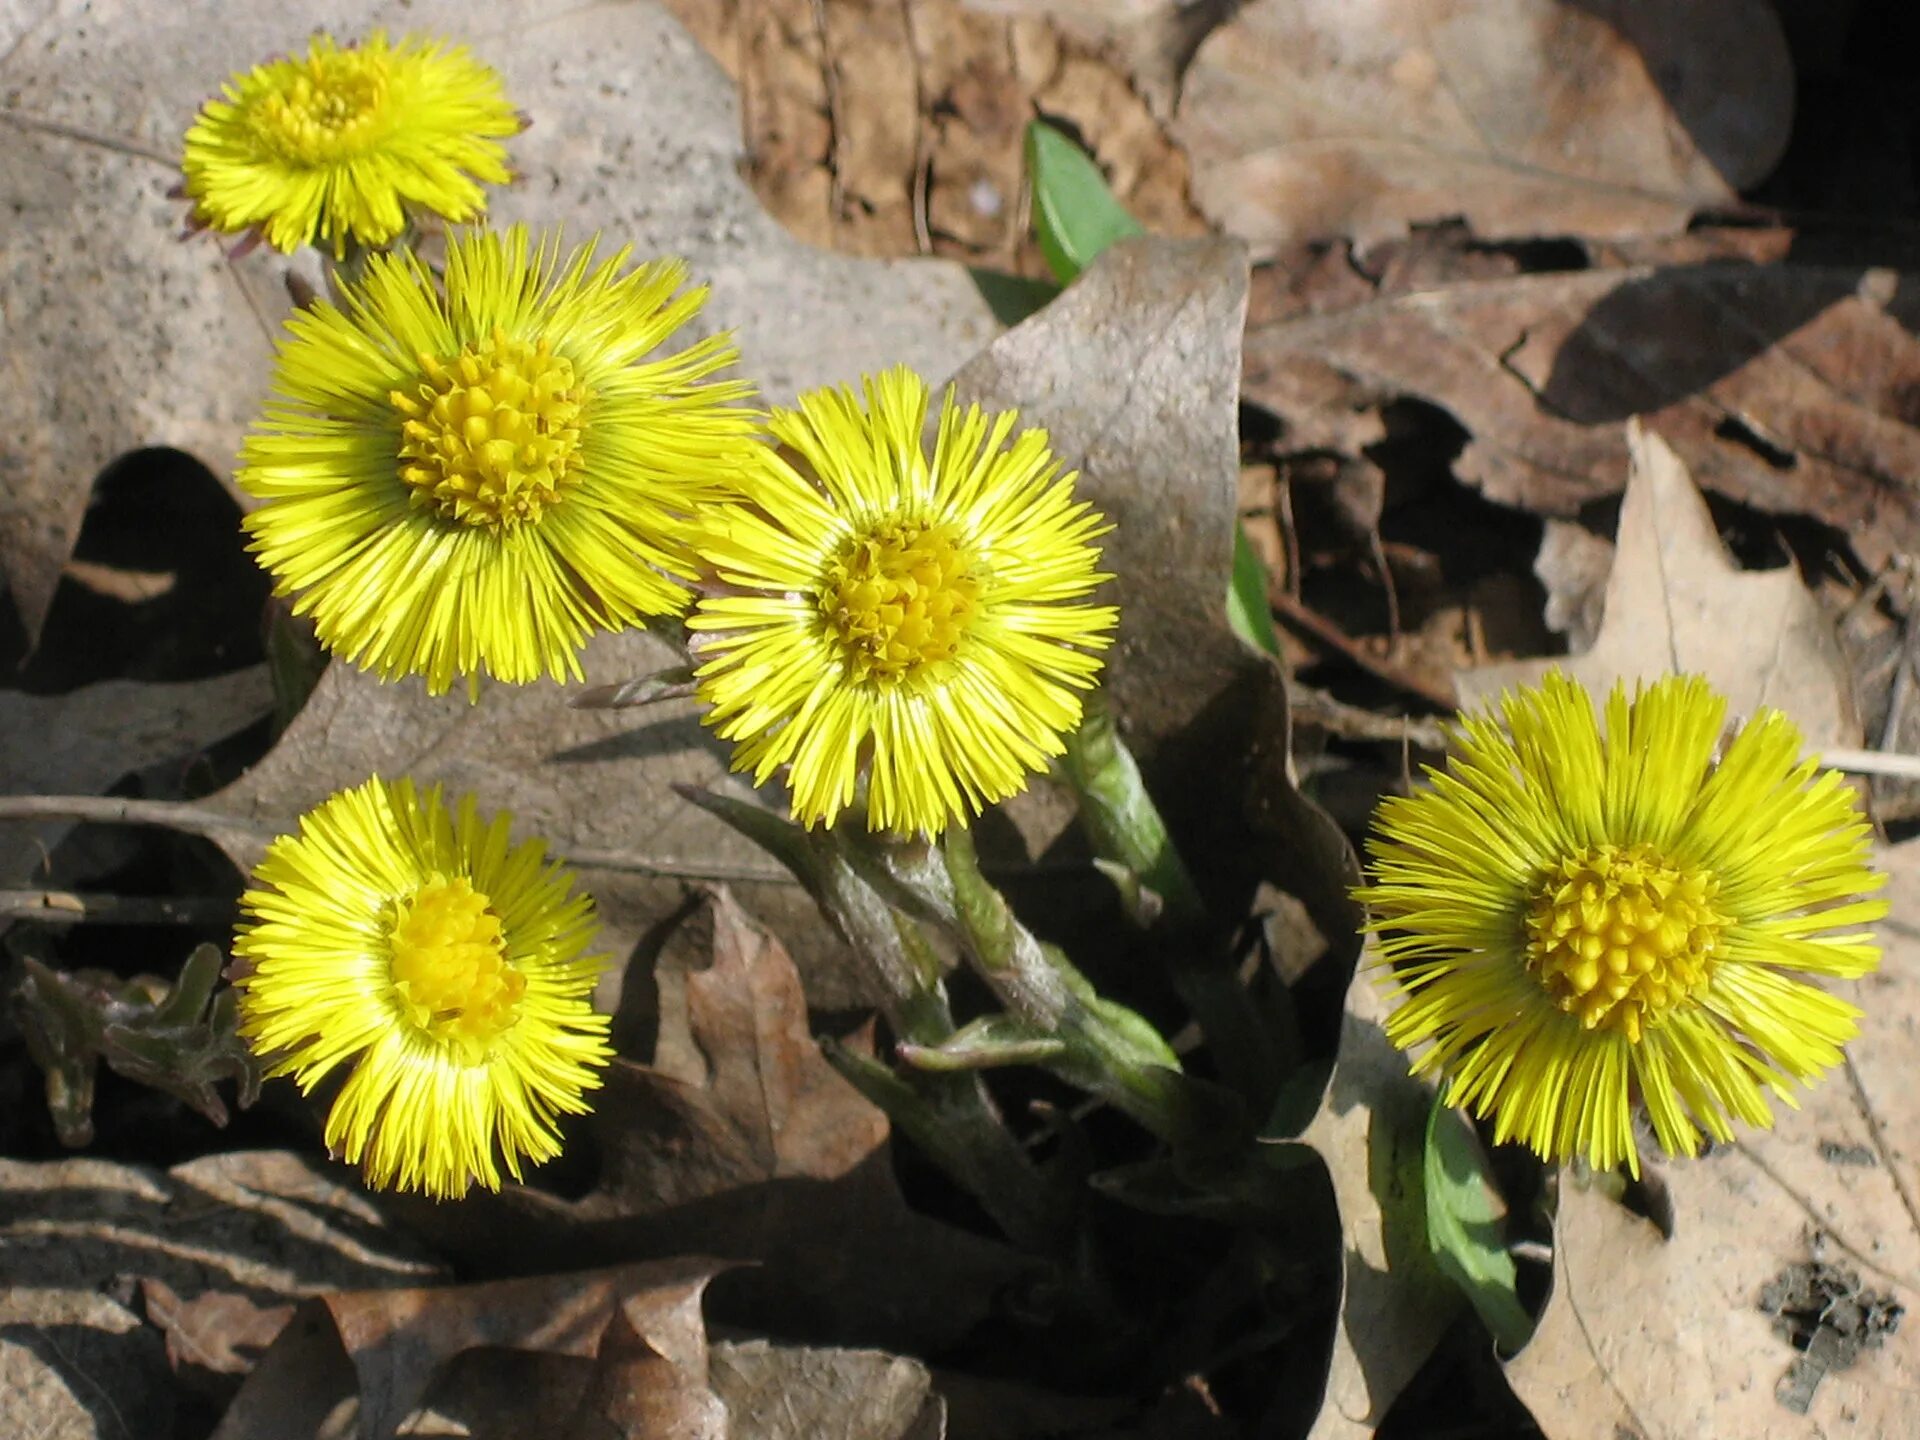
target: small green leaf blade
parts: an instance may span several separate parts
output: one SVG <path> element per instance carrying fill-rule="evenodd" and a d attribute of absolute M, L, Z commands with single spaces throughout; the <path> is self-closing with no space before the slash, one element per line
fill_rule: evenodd
<path fill-rule="evenodd" d="M 1026 156 L 1032 186 L 1035 236 L 1047 263 L 1061 284 L 1069 283 L 1111 243 L 1144 233 L 1142 225 L 1115 199 L 1100 170 L 1091 157 L 1059 130 L 1037 119 L 1028 123 L 1025 140 Z"/>
<path fill-rule="evenodd" d="M 1227 616 L 1230 627 L 1239 638 L 1254 648 L 1277 657 L 1280 651 L 1268 595 L 1268 573 L 1265 565 L 1253 548 L 1243 527 L 1236 523 L 1233 563 L 1227 600 Z"/>
<path fill-rule="evenodd" d="M 1516 1353 L 1532 1335 L 1534 1322 L 1516 1296 L 1516 1267 L 1504 1244 L 1505 1205 L 1491 1181 L 1477 1139 L 1466 1120 L 1436 1097 L 1428 1119 L 1424 1148 L 1424 1183 L 1428 1239 L 1437 1264 L 1463 1291 L 1506 1356 Z"/>

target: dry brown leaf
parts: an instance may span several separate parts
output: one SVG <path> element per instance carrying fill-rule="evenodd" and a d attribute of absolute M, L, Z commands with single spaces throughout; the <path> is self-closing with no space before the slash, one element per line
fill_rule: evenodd
<path fill-rule="evenodd" d="M 1193 195 L 1208 217 L 1268 255 L 1289 241 L 1347 236 L 1364 246 L 1419 224 L 1461 215 L 1487 239 L 1544 234 L 1621 235 L 1680 229 L 1694 211 L 1736 203 L 1738 190 L 1765 177 L 1784 150 L 1792 112 L 1794 76 L 1777 17 L 1765 0 L 1714 0 L 1677 7 L 1660 0 L 1385 0 L 1364 6 L 1336 0 L 1257 0 L 1206 39 L 1185 75 L 1175 131 L 1193 161 Z"/>
<path fill-rule="evenodd" d="M 1043 276 L 1046 269 L 1030 239 L 1023 190 L 1022 131 L 1035 112 L 1070 121 L 1108 169 L 1121 201 L 1157 233 L 1194 234 L 1206 228 L 1186 198 L 1186 161 L 1094 36 L 956 0 L 668 0 L 668 4 L 742 88 L 749 176 L 768 209 L 796 235 L 821 245 L 865 255 L 940 254 Z"/>
<path fill-rule="evenodd" d="M 1828 1076 L 1769 1132 L 1749 1133 L 1695 1161 L 1674 1161 L 1661 1172 L 1673 1207 L 1673 1239 L 1603 1195 L 1563 1181 L 1559 1208 L 1554 1289 L 1534 1339 L 1508 1367 L 1508 1377 L 1551 1440 L 1629 1433 L 1646 1440 L 1689 1440 L 1708 1435 L 1770 1440 L 1909 1435 L 1920 1407 L 1920 1328 L 1909 1321 L 1837 1364 L 1873 1318 L 1838 1306 L 1823 1325 L 1803 1316 L 1799 1343 L 1816 1345 L 1805 1356 L 1776 1330 L 1762 1299 L 1782 1277 L 1822 1281 L 1830 1288 L 1885 1296 L 1910 1310 L 1920 1298 L 1920 1110 L 1912 1080 L 1913 1057 L 1920 1052 L 1920 933 L 1907 918 L 1920 911 L 1920 843 L 1881 851 L 1878 862 L 1891 873 L 1892 918 L 1881 926 L 1887 950 L 1879 972 L 1846 989 L 1866 1013 L 1843 1070 Z M 1809 1401 L 1803 1414 L 1782 1402 L 1797 1391 Z"/>
<path fill-rule="evenodd" d="M 1572 514 L 1583 502 L 1620 490 L 1626 471 L 1624 420 L 1636 416 L 1674 447 L 1702 488 L 1773 513 L 1811 515 L 1846 533 L 1870 567 L 1920 547 L 1920 434 L 1912 423 L 1910 398 L 1920 386 L 1920 305 L 1913 287 L 1893 272 L 1789 265 L 1703 264 L 1533 275 L 1418 291 L 1249 330 L 1246 392 L 1287 421 L 1289 449 L 1349 446 L 1356 417 L 1398 397 L 1416 397 L 1449 409 L 1470 435 L 1453 472 L 1497 501 L 1548 514 Z"/>
<path fill-rule="evenodd" d="M 1750 715 L 1762 705 L 1780 709 L 1797 722 L 1815 749 L 1858 746 L 1861 728 L 1853 705 L 1849 667 L 1827 616 L 1791 566 L 1767 572 L 1743 572 L 1725 551 L 1706 505 L 1679 458 L 1664 440 L 1633 422 L 1629 427 L 1630 470 L 1600 630 L 1591 649 L 1579 656 L 1504 663 L 1456 673 L 1463 706 L 1495 700 L 1508 687 L 1536 683 L 1549 669 L 1562 669 L 1602 695 L 1618 680 L 1647 680 L 1669 673 L 1701 673 L 1726 696 L 1734 716 Z"/>
<path fill-rule="evenodd" d="M 316 16 L 200 0 L 155 7 L 137 0 L 49 0 L 0 10 L 0 121 L 10 138 L 0 157 L 0 206 L 11 219 L 0 239 L 0 344 L 10 377 L 0 401 L 0 558 L 31 636 L 37 633 L 97 471 L 129 448 L 171 444 L 224 474 L 264 390 L 271 337 L 286 309 L 283 259 L 262 251 L 235 265 L 212 238 L 176 243 L 186 207 L 166 198 L 184 128 L 229 74 L 301 43 Z M 683 255 L 714 291 L 705 324 L 740 327 L 745 372 L 775 396 L 901 361 L 937 374 L 992 333 L 991 315 L 958 266 L 866 266 L 798 244 L 762 211 L 739 175 L 739 121 L 729 88 L 678 25 L 653 2 L 555 9 L 529 0 L 346 0 L 327 9 L 326 25 L 349 39 L 379 26 L 457 36 L 503 73 L 509 93 L 536 121 L 508 146 L 523 183 L 494 197 L 495 220 L 567 225 L 568 231 Z"/>
<path fill-rule="evenodd" d="M 484 1434 L 499 1437 L 546 1432 L 571 1411 L 605 1415 L 623 1404 L 622 1364 L 643 1354 L 663 1363 L 648 1368 L 657 1428 L 604 1431 L 641 1440 L 722 1439 L 726 1431 L 711 1423 L 718 1405 L 707 1384 L 707 1343 L 700 1297 L 722 1265 L 706 1260 L 677 1259 L 573 1273 L 441 1288 L 335 1293 L 305 1302 L 243 1387 L 215 1433 L 215 1440 L 306 1440 L 332 1434 L 329 1417 L 351 1414 L 359 1440 L 388 1440 L 416 1413 L 444 1415 L 440 1393 L 459 1356 L 508 1350 L 550 1357 L 598 1357 L 606 1363 L 546 1369 L 572 1386 L 557 1417 L 555 1386 L 492 1391 Z M 674 1430 L 674 1419 L 698 1419 L 710 1428 Z"/>
<path fill-rule="evenodd" d="M 270 1341 L 299 1297 L 331 1288 L 421 1284 L 442 1273 L 415 1242 L 384 1226 L 368 1200 L 312 1159 L 279 1152 L 245 1152 L 208 1157 L 164 1172 L 84 1158 L 45 1163 L 0 1161 L 0 1271 L 8 1296 L 0 1305 L 0 1391 L 7 1434 L 142 1440 L 164 1425 L 178 1392 L 168 1366 L 213 1401 L 226 1398 L 254 1348 Z"/>
<path fill-rule="evenodd" d="M 396 1196 L 392 1202 L 416 1229 L 471 1265 L 519 1271 L 694 1251 L 758 1263 L 727 1277 L 709 1306 L 729 1323 L 835 1341 L 935 1348 L 957 1339 L 988 1313 L 993 1295 L 1027 1271 L 1025 1261 L 999 1246 L 909 1210 L 891 1174 L 886 1118 L 833 1072 L 812 1040 L 797 975 L 780 942 L 721 892 L 712 897 L 714 955 L 704 971 L 663 970 L 657 1067 L 615 1060 L 588 1124 L 599 1154 L 595 1185 L 575 1200 L 511 1186 L 499 1195 L 475 1193 L 456 1208 Z"/>
<path fill-rule="evenodd" d="M 925 1368 L 917 1360 L 875 1351 L 799 1348 L 759 1341 L 715 1346 L 712 1356 L 712 1384 L 731 1414 L 736 1440 L 939 1440 L 946 1434 L 945 1408 Z"/>

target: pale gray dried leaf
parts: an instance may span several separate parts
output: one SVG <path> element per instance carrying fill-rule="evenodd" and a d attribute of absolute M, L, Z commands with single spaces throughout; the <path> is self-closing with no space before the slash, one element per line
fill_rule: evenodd
<path fill-rule="evenodd" d="M 1702 488 L 1769 512 L 1810 515 L 1847 533 L 1861 558 L 1873 568 L 1920 547 L 1920 436 L 1909 399 L 1920 381 L 1920 292 L 1896 272 L 1781 264 L 1708 263 L 1533 275 L 1443 285 L 1252 328 L 1247 336 L 1247 395 L 1285 419 L 1289 449 L 1343 451 L 1353 443 L 1354 416 L 1411 396 L 1448 409 L 1469 435 L 1453 473 L 1499 502 L 1546 514 L 1571 515 L 1587 501 L 1620 491 L 1626 475 L 1625 420 L 1635 416 L 1672 445 Z"/>
<path fill-rule="evenodd" d="M 1023 423 L 1043 426 L 1062 465 L 1080 472 L 1075 492 L 1105 514 L 1115 528 L 1101 540 L 1103 567 L 1119 577 L 1102 597 L 1121 606 L 1120 628 L 1103 683 L 1127 738 L 1151 769 L 1159 749 L 1258 663 L 1224 624 L 1224 602 L 1237 502 L 1239 341 L 1246 305 L 1247 264 L 1244 249 L 1230 239 L 1176 241 L 1143 238 L 1116 243 L 1048 308 L 999 339 L 955 376 L 961 397 L 991 408 L 1018 407 Z"/>
<path fill-rule="evenodd" d="M 627 1354 L 651 1355 L 668 1368 L 654 1377 L 686 1401 L 678 1415 L 707 1414 L 713 1402 L 707 1383 L 708 1355 L 701 1296 L 725 1263 L 698 1259 L 669 1260 L 470 1285 L 331 1293 L 304 1304 L 243 1386 L 215 1434 L 217 1440 L 322 1440 L 350 1418 L 357 1440 L 384 1440 L 401 1433 L 476 1433 L 505 1438 L 550 1430 L 585 1400 L 605 1414 L 618 1395 L 594 1392 L 602 1370 L 596 1362 L 611 1327 Z M 475 1385 L 475 1372 L 458 1364 L 477 1355 L 509 1369 L 519 1360 L 560 1361 L 516 1371 L 519 1389 Z M 451 1383 L 457 1376 L 492 1408 L 477 1429 L 464 1424 L 465 1401 Z M 448 1418 L 460 1425 L 450 1432 L 437 1425 Z"/>
<path fill-rule="evenodd" d="M 227 1289 L 262 1299 L 307 1295 L 324 1289 L 420 1283 L 438 1274 L 438 1266 L 416 1242 L 388 1228 L 364 1195 L 319 1161 L 282 1152 L 262 1151 L 209 1156 L 165 1172 L 89 1159 L 37 1162 L 0 1160 L 0 1192 L 6 1221 L 0 1227 L 0 1270 L 13 1284 L 57 1288 L 97 1286 L 101 1275 L 159 1278 L 180 1298 Z"/>
<path fill-rule="evenodd" d="M 223 474 L 264 391 L 271 336 L 285 310 L 283 259 L 261 252 L 234 266 L 212 239 L 175 244 L 186 207 L 168 198 L 181 137 L 199 106 L 233 73 L 302 44 L 318 16 L 199 0 L 158 7 L 132 0 L 50 0 L 0 11 L 0 120 L 11 136 L 0 161 L 0 199 L 12 219 L 0 241 L 0 347 L 27 384 L 0 387 L 0 555 L 31 633 L 36 634 L 96 472 L 127 449 L 163 443 L 191 452 Z M 855 261 L 796 243 L 762 212 L 742 179 L 738 118 L 729 86 L 683 31 L 652 2 L 556 9 L 527 0 L 339 0 L 323 18 L 332 33 L 354 39 L 377 27 L 458 37 L 504 74 L 509 94 L 536 122 L 508 145 L 523 183 L 494 197 L 495 220 L 565 225 L 571 234 L 683 255 L 714 291 L 703 325 L 739 327 L 744 371 L 775 397 L 901 361 L 937 375 L 994 332 L 986 306 L 957 264 Z"/>
<path fill-rule="evenodd" d="M 1367 245 L 1424 223 L 1460 216 L 1487 239 L 1560 234 L 1623 236 L 1681 228 L 1696 210 L 1735 204 L 1738 191 L 1767 175 L 1785 147 L 1793 104 L 1793 71 L 1777 18 L 1765 0 L 1704 0 L 1678 7 L 1660 0 L 1382 0 L 1365 6 L 1337 0 L 1256 0 L 1205 40 L 1184 76 L 1176 132 L 1194 162 L 1194 198 L 1208 216 L 1267 255 L 1287 242 L 1345 236 Z"/>
<path fill-rule="evenodd" d="M 946 1433 L 944 1404 L 933 1391 L 927 1369 L 914 1359 L 868 1350 L 806 1348 L 753 1341 L 714 1345 L 710 1362 L 712 1386 L 731 1414 L 733 1440 L 941 1440 Z"/>
<path fill-rule="evenodd" d="M 1461 1310 L 1462 1297 L 1436 1266 L 1427 1242 L 1422 1171 L 1425 1122 L 1433 1100 L 1428 1086 L 1409 1076 L 1406 1057 L 1388 1042 L 1381 1027 L 1388 1009 L 1377 978 L 1366 971 L 1367 959 L 1349 987 L 1336 1062 L 1325 1100 L 1298 1140 L 1318 1152 L 1331 1179 L 1341 1220 L 1343 1249 L 1340 1306 L 1325 1394 L 1309 1440 L 1360 1440 L 1371 1435 Z"/>
<path fill-rule="evenodd" d="M 175 683 L 109 680 L 51 697 L 0 689 L 0 794 L 98 794 L 128 774 L 169 759 L 184 758 L 241 729 L 268 712 L 273 702 L 266 666 L 256 666 L 224 675 Z M 0 883 L 27 881 L 70 826 L 63 821 L 35 824 L 0 824 Z"/>
<path fill-rule="evenodd" d="M 1536 683 L 1548 670 L 1562 669 L 1602 695 L 1619 679 L 1630 683 L 1672 673 L 1703 674 L 1728 700 L 1733 716 L 1747 716 L 1763 705 L 1780 709 L 1799 724 L 1814 749 L 1859 745 L 1861 728 L 1853 705 L 1849 667 L 1827 616 L 1792 568 L 1744 573 L 1725 551 L 1706 505 L 1679 458 L 1663 439 L 1634 422 L 1629 425 L 1630 471 L 1599 634 L 1590 650 L 1578 656 L 1504 663 L 1456 673 L 1463 706 L 1490 701 L 1511 686 Z"/>
<path fill-rule="evenodd" d="M 1596 641 L 1605 612 L 1606 586 L 1613 567 L 1615 544 L 1574 522 L 1547 519 L 1541 544 L 1532 569 L 1547 593 L 1544 617 L 1549 628 L 1566 637 L 1570 651 L 1577 653 L 1590 649 Z"/>
<path fill-rule="evenodd" d="M 744 372 L 775 397 L 900 362 L 937 375 L 996 329 L 962 268 L 943 262 L 879 262 L 838 257 L 794 242 L 761 210 L 739 175 L 739 126 L 730 86 L 681 29 L 652 2 L 556 11 L 528 0 L 492 0 L 481 8 L 446 0 L 347 0 L 327 15 L 337 34 L 355 37 L 378 25 L 457 36 L 504 73 L 509 93 L 536 121 L 508 147 L 525 181 L 494 198 L 494 219 L 564 224 L 572 235 L 683 255 L 714 291 L 701 324 L 738 327 Z M 682 887 L 645 874 L 648 858 L 679 871 L 735 880 L 804 957 L 819 1005 L 851 1007 L 868 999 L 812 905 L 785 880 L 756 885 L 752 877 L 779 874 L 745 840 L 672 794 L 671 783 L 713 784 L 726 772 L 724 748 L 710 741 L 684 705 L 626 717 L 566 711 L 563 690 L 491 687 L 474 708 L 336 665 L 268 760 L 211 805 L 248 823 L 256 834 L 217 837 L 240 864 L 326 794 L 380 771 L 477 791 L 484 807 L 514 809 L 524 833 L 545 835 L 559 851 L 618 851 L 584 874 L 607 919 L 606 946 L 623 963 L 643 934 L 681 905 Z M 136 134 L 145 152 L 167 155 L 199 103 L 229 72 L 302 40 L 306 25 L 269 10 L 234 11 L 206 0 L 160 9 L 114 0 L 51 9 L 2 72 L 21 86 L 14 101 L 47 122 L 28 134 L 64 164 L 102 147 L 71 136 L 73 106 L 108 106 L 85 122 L 87 134 Z M 634 633 L 600 640 L 586 654 L 590 682 L 613 683 L 670 663 L 656 641 Z M 218 466 L 237 444 L 265 359 L 237 360 L 227 346 L 218 358 L 247 403 L 192 448 Z M 60 295 L 70 237 L 50 215 L 35 258 L 17 280 Z M 149 219 L 120 224 L 108 240 L 121 273 L 140 273 L 150 246 L 170 243 Z M 138 334 L 173 325 L 175 309 L 138 288 L 115 297 L 115 315 Z M 239 326 L 239 294 L 193 294 L 189 308 L 215 338 Z M 168 404 L 206 387 L 155 360 Z M 12 429 L 31 434 L 50 420 L 34 408 Z M 213 344 L 165 329 L 176 352 Z M 168 182 L 160 159 L 143 160 L 154 190 Z M 57 309 L 35 322 L 46 335 L 59 333 Z M 208 242 L 188 248 L 205 262 L 219 256 Z"/>
<path fill-rule="evenodd" d="M 161 1340 L 132 1311 L 91 1287 L 49 1289 L 11 1283 L 0 1291 L 0 1404 L 8 1435 L 43 1440 L 141 1440 L 170 1431 L 176 1401 Z"/>
<path fill-rule="evenodd" d="M 1777 1108 L 1778 1124 L 1692 1161 L 1675 1160 L 1661 1169 L 1673 1212 L 1673 1239 L 1602 1194 L 1563 1182 L 1558 1215 L 1554 1288 L 1534 1339 L 1507 1368 L 1508 1378 L 1551 1440 L 1577 1440 L 1629 1431 L 1643 1440 L 1689 1440 L 1704 1435 L 1800 1440 L 1848 1434 L 1892 1436 L 1911 1432 L 1920 1385 L 1920 1329 L 1910 1314 L 1920 1299 L 1920 1205 L 1915 1178 L 1920 1156 L 1920 1109 L 1910 1075 L 1920 1035 L 1920 933 L 1909 919 L 1920 905 L 1920 843 L 1880 851 L 1877 862 L 1890 873 L 1893 917 L 1880 926 L 1887 949 L 1879 972 L 1843 989 L 1865 1012 L 1845 1065 L 1800 1097 L 1800 1109 Z M 1840 1364 L 1805 1378 L 1802 1352 L 1777 1330 L 1762 1301 L 1776 1280 L 1818 1268 L 1854 1275 L 1859 1287 L 1907 1307 L 1907 1320 Z M 1858 1331 L 1857 1318 L 1835 1313 L 1813 1330 Z M 1803 1415 L 1786 1406 L 1797 1387 L 1809 1405 Z"/>
<path fill-rule="evenodd" d="M 85 1158 L 36 1163 L 0 1159 L 0 1268 L 9 1292 L 0 1305 L 0 1385 L 9 1434 L 50 1434 L 137 1440 L 166 1431 L 164 1416 L 175 1395 L 166 1375 L 168 1354 L 204 1369 L 225 1369 L 220 1337 L 205 1328 L 223 1304 L 271 1327 L 300 1296 L 343 1287 L 404 1286 L 435 1278 L 440 1269 L 415 1242 L 386 1227 L 360 1190 L 341 1184 L 328 1167 L 305 1157 L 263 1150 L 207 1157 L 165 1172 Z M 108 1279 L 139 1295 L 146 1322 L 98 1292 Z M 273 1337 L 257 1325 L 244 1338 L 249 1347 Z"/>

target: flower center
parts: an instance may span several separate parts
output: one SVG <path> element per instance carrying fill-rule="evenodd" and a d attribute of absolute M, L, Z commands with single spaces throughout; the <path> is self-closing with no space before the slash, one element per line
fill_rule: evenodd
<path fill-rule="evenodd" d="M 390 935 L 391 973 L 396 993 L 410 1020 L 433 1039 L 455 1041 L 477 1059 L 487 1044 L 514 1024 L 526 981 L 506 960 L 501 920 L 490 907 L 488 898 L 463 878 L 449 880 L 436 876 L 399 902 Z"/>
<path fill-rule="evenodd" d="M 568 359 L 554 354 L 547 340 L 529 343 L 496 331 L 486 343 L 468 346 L 448 362 L 420 355 L 423 379 L 412 395 L 395 390 L 389 399 L 401 416 L 400 476 L 413 491 L 413 504 L 433 509 L 442 518 L 498 528 L 533 522 L 559 500 L 569 472 L 577 463 L 585 394 Z"/>
<path fill-rule="evenodd" d="M 388 88 L 388 67 L 384 57 L 357 50 L 336 50 L 313 53 L 297 64 L 281 85 L 256 97 L 247 114 L 255 133 L 270 151 L 283 159 L 304 166 L 316 166 L 364 151 L 384 131 L 380 123 Z"/>
<path fill-rule="evenodd" d="M 830 632 L 838 638 L 854 680 L 893 684 L 954 657 L 977 607 L 980 585 L 957 525 L 890 520 L 849 538 L 827 568 L 819 603 Z"/>
<path fill-rule="evenodd" d="M 1579 1017 L 1585 1028 L 1609 1027 L 1637 1044 L 1644 1029 L 1658 1026 L 1674 1008 L 1704 992 L 1728 917 L 1714 907 L 1719 883 L 1709 872 L 1672 866 L 1645 843 L 1622 847 L 1602 844 L 1561 861 L 1541 882 L 1527 916 L 1526 966 L 1560 1008 Z"/>

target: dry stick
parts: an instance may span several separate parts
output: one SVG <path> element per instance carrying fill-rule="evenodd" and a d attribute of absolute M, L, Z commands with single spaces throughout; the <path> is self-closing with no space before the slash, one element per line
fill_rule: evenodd
<path fill-rule="evenodd" d="M 1325 691 L 1290 681 L 1288 688 L 1288 700 L 1294 721 L 1309 723 L 1337 738 L 1366 741 L 1407 742 L 1423 750 L 1442 751 L 1448 749 L 1445 727 L 1436 719 L 1403 715 L 1383 715 L 1339 700 Z"/>
<path fill-rule="evenodd" d="M 214 810 L 184 802 L 135 800 L 112 797 L 61 795 L 0 796 L 0 821 L 61 819 L 91 823 L 147 825 L 198 835 L 213 842 L 238 863 L 243 856 L 258 856 L 280 830 L 252 824 Z M 795 883 L 785 870 L 773 867 L 731 866 L 663 858 L 629 850 L 584 848 L 569 850 L 556 849 L 554 854 L 579 868 L 645 874 L 664 878 L 787 885 Z"/>
<path fill-rule="evenodd" d="M 160 897 L 49 890 L 0 890 L 0 918 L 12 920 L 30 919 L 53 925 L 95 923 L 134 925 L 223 925 L 231 922 L 235 905 L 230 899 L 208 896 Z"/>
<path fill-rule="evenodd" d="M 900 17 L 912 63 L 915 104 L 914 133 L 914 166 L 911 207 L 917 250 L 922 256 L 932 253 L 929 213 L 929 192 L 933 149 L 927 137 L 927 103 L 923 70 L 911 8 L 912 0 L 899 0 Z"/>
<path fill-rule="evenodd" d="M 1270 592 L 1269 599 L 1274 610 L 1282 617 L 1379 679 L 1417 696 L 1438 709 L 1449 711 L 1457 709 L 1458 699 L 1451 686 L 1440 687 L 1411 672 L 1377 659 L 1329 620 L 1315 612 L 1282 590 Z"/>

